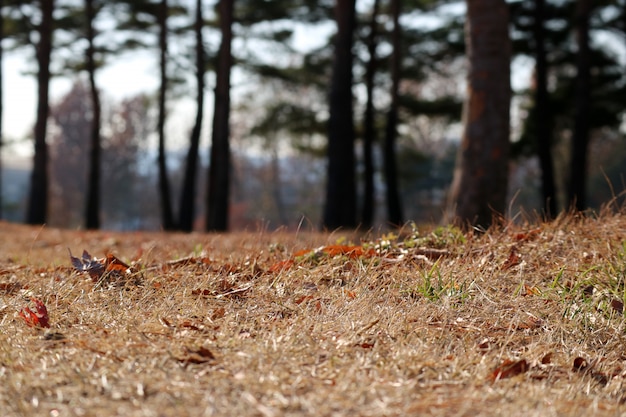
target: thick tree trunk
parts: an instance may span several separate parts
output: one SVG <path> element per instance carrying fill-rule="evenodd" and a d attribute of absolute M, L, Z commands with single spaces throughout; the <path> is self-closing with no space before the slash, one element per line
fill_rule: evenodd
<path fill-rule="evenodd" d="M 467 0 L 466 42 L 469 61 L 468 90 L 463 112 L 464 131 L 456 163 L 453 182 L 450 193 L 449 212 L 452 220 L 462 225 L 490 226 L 494 215 L 501 215 L 505 212 L 508 175 L 509 143 L 509 110 L 511 93 L 510 86 L 510 42 L 508 30 L 509 19 L 507 6 L 504 0 Z"/>
<path fill-rule="evenodd" d="M 328 161 L 326 198 L 323 217 L 323 227 L 330 230 L 342 227 L 347 227 L 351 228 L 356 226 L 356 197 L 353 114 L 352 101 L 352 67 L 353 57 L 352 50 L 355 21 L 355 0 L 336 0 L 335 14 L 338 30 L 336 37 L 332 76 L 329 99 L 328 144 Z"/>
<path fill-rule="evenodd" d="M 396 146 L 398 115 L 398 102 L 399 86 L 401 75 L 401 70 L 400 66 L 401 60 L 401 31 L 399 22 L 400 10 L 400 0 L 392 0 L 391 3 L 393 18 L 392 44 L 393 50 L 391 58 L 391 71 L 392 85 L 390 94 L 391 96 L 391 103 L 388 111 L 384 149 L 384 162 L 388 218 L 390 224 L 396 226 L 401 226 L 403 222 L 403 215 L 398 186 L 396 154 Z"/>
<path fill-rule="evenodd" d="M 214 108 L 212 140 L 209 171 L 206 227 L 207 231 L 224 231 L 228 229 L 229 192 L 230 184 L 230 151 L 229 138 L 230 130 L 229 125 L 230 103 L 230 76 L 232 64 L 232 55 L 231 50 L 232 36 L 233 6 L 234 0 L 220 0 L 218 6 L 220 26 L 222 36 L 216 69 L 215 103 Z"/>
<path fill-rule="evenodd" d="M 202 33 L 203 24 L 202 5 L 202 0 L 196 0 L 196 14 L 195 18 L 194 29 L 196 40 L 196 72 L 197 94 L 196 102 L 197 106 L 195 122 L 190 139 L 190 144 L 186 160 L 186 168 L 183 183 L 181 198 L 179 217 L 179 228 L 184 231 L 192 232 L 195 213 L 196 187 L 198 157 L 200 138 L 204 108 L 204 73 L 205 71 L 203 38 Z"/>
<path fill-rule="evenodd" d="M 589 119 L 591 95 L 590 57 L 589 34 L 589 23 L 592 6 L 592 0 L 578 0 L 576 7 L 576 39 L 578 48 L 576 64 L 577 68 L 574 129 L 572 139 L 570 175 L 568 194 L 570 208 L 581 211 L 586 209 L 586 199 L 587 153 L 589 138 Z"/>
<path fill-rule="evenodd" d="M 95 62 L 94 33 L 94 23 L 96 12 L 94 8 L 94 0 L 85 0 L 87 23 L 86 27 L 88 46 L 86 56 L 88 73 L 90 85 L 92 105 L 92 116 L 90 134 L 91 143 L 90 156 L 86 211 L 86 229 L 98 229 L 100 226 L 100 170 L 101 163 L 100 159 L 101 149 L 100 133 L 101 113 L 101 107 L 99 93 L 96 85 L 95 76 L 96 66 Z"/>
<path fill-rule="evenodd" d="M 551 219 L 557 214 L 556 195 L 552 155 L 552 145 L 551 112 L 549 102 L 547 86 L 547 61 L 545 47 L 545 32 L 544 27 L 545 15 L 545 0 L 535 0 L 534 22 L 535 60 L 535 101 L 534 105 L 535 123 L 535 131 L 538 155 L 541 169 L 543 213 L 546 219 Z"/>
<path fill-rule="evenodd" d="M 373 223 L 374 211 L 375 206 L 374 201 L 375 196 L 374 181 L 373 144 L 376 138 L 375 121 L 375 110 L 373 101 L 374 79 L 377 68 L 378 62 L 376 54 L 377 44 L 377 19 L 379 8 L 380 0 L 374 0 L 370 25 L 370 31 L 367 38 L 367 45 L 369 57 L 366 68 L 365 79 L 367 99 L 364 115 L 363 130 L 364 184 L 364 192 L 361 216 L 361 226 L 367 229 L 371 227 Z"/>
<path fill-rule="evenodd" d="M 171 195 L 166 163 L 165 134 L 165 125 L 166 111 L 165 107 L 167 88 L 167 74 L 166 70 L 168 46 L 167 41 L 167 21 L 168 5 L 167 0 L 161 0 L 158 16 L 158 22 L 160 30 L 159 37 L 160 59 L 160 85 L 158 105 L 158 160 L 159 182 L 159 189 L 161 205 L 162 227 L 166 230 L 172 230 L 175 228 L 171 202 Z"/>
<path fill-rule="evenodd" d="M 42 16 L 42 20 L 38 28 L 39 37 L 36 52 L 38 67 L 37 79 L 38 87 L 38 94 L 37 115 L 34 132 L 34 158 L 27 215 L 27 223 L 32 224 L 42 224 L 46 223 L 48 200 L 48 150 L 46 141 L 47 127 L 47 121 L 49 113 L 49 101 L 50 63 L 52 45 L 54 0 L 39 0 Z"/>

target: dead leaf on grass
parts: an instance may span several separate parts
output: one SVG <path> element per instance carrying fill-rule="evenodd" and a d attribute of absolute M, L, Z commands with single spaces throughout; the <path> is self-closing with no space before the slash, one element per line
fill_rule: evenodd
<path fill-rule="evenodd" d="M 107 254 L 105 258 L 98 258 L 92 257 L 85 249 L 80 259 L 74 256 L 68 249 L 73 267 L 79 272 L 87 272 L 93 282 L 97 283 L 105 280 L 114 283 L 125 283 L 134 273 L 131 267 L 112 254 Z"/>
<path fill-rule="evenodd" d="M 0 292 L 2 292 L 8 295 L 14 294 L 15 293 L 21 289 L 22 289 L 22 284 L 18 282 L 3 282 L 1 283 L 0 284 Z"/>
<path fill-rule="evenodd" d="M 489 379 L 493 382 L 503 379 L 510 378 L 515 376 L 526 372 L 529 367 L 528 362 L 524 359 L 512 361 L 507 359 L 491 373 Z"/>
<path fill-rule="evenodd" d="M 31 298 L 31 302 L 33 302 L 35 306 L 36 312 L 32 311 L 28 306 L 23 308 L 19 313 L 20 317 L 22 317 L 25 321 L 28 326 L 33 327 L 48 328 L 50 327 L 48 313 L 47 309 L 44 303 L 39 300 L 35 298 Z"/>
<path fill-rule="evenodd" d="M 624 304 L 623 302 L 617 299 L 613 299 L 611 302 L 611 306 L 614 310 L 620 314 L 623 314 Z"/>
<path fill-rule="evenodd" d="M 192 348 L 186 347 L 185 350 L 186 352 L 183 356 L 176 358 L 178 361 L 186 364 L 201 364 L 205 363 L 210 362 L 216 359 L 213 353 L 207 348 L 203 346 L 196 348 Z"/>
<path fill-rule="evenodd" d="M 522 260 L 517 251 L 515 247 L 512 247 L 510 251 L 509 255 L 507 259 L 504 263 L 501 268 L 501 270 L 507 270 L 511 268 L 520 264 Z"/>
<path fill-rule="evenodd" d="M 571 368 L 575 371 L 580 372 L 587 370 L 590 366 L 587 360 L 581 357 L 576 357 L 573 362 L 573 368 Z"/>

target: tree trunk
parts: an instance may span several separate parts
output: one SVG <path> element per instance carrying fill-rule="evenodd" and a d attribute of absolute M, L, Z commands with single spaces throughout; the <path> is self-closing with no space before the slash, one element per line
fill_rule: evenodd
<path fill-rule="evenodd" d="M 38 94 L 37 115 L 34 132 L 34 158 L 27 215 L 27 223 L 32 224 L 42 224 L 46 223 L 48 200 L 48 152 L 46 140 L 47 128 L 47 121 L 49 113 L 49 101 L 50 63 L 52 45 L 54 0 L 39 0 L 42 15 L 42 19 L 38 29 L 39 38 L 36 47 L 36 54 L 38 65 L 37 81 L 38 85 Z"/>
<path fill-rule="evenodd" d="M 89 77 L 92 105 L 92 116 L 90 134 L 91 143 L 89 173 L 87 194 L 86 215 L 86 229 L 98 229 L 100 226 L 100 164 L 101 144 L 100 137 L 101 107 L 99 93 L 96 84 L 95 77 L 96 63 L 95 65 L 94 30 L 94 23 L 96 12 L 94 8 L 94 0 L 85 0 L 87 23 L 86 27 L 88 46 L 86 53 L 87 63 L 87 69 Z"/>
<path fill-rule="evenodd" d="M 232 40 L 233 6 L 234 0 L 220 0 L 218 4 L 219 19 L 222 38 L 218 54 L 218 61 L 216 67 L 216 80 L 212 138 L 209 173 L 206 231 L 226 231 L 228 227 L 230 156 L 229 134 L 230 94 L 230 76 L 232 64 L 231 44 Z"/>
<path fill-rule="evenodd" d="M 400 10 L 400 0 L 391 0 L 391 4 L 393 19 L 392 46 L 393 50 L 391 58 L 391 73 L 392 83 L 390 95 L 391 97 L 391 103 L 388 111 L 384 147 L 384 162 L 388 216 L 389 223 L 394 226 L 401 226 L 403 222 L 403 217 L 398 186 L 396 154 L 396 146 L 398 115 L 398 102 L 399 86 L 401 75 L 401 70 L 400 66 L 401 60 L 401 30 L 399 22 Z"/>
<path fill-rule="evenodd" d="M 355 0 L 336 0 L 335 14 L 338 30 L 336 38 L 329 102 L 328 141 L 328 161 L 326 199 L 323 218 L 323 227 L 331 230 L 342 227 L 356 227 L 356 197 L 355 174 L 354 138 L 352 99 L 352 65 L 353 57 L 352 50 L 355 21 Z"/>
<path fill-rule="evenodd" d="M 463 225 L 474 225 L 486 228 L 491 225 L 494 215 L 501 215 L 505 212 L 508 175 L 509 143 L 509 110 L 511 93 L 510 84 L 510 42 L 508 30 L 509 19 L 507 6 L 504 0 L 467 0 L 467 16 L 465 30 L 467 52 L 469 60 L 468 89 L 463 112 L 464 129 L 456 164 L 450 195 L 449 210 L 450 220 Z"/>
<path fill-rule="evenodd" d="M 592 6 L 591 0 L 578 0 L 576 7 L 576 30 L 576 40 L 578 48 L 576 64 L 577 68 L 575 107 L 574 113 L 575 117 L 574 128 L 572 139 L 570 177 L 568 192 L 569 208 L 581 211 L 586 209 L 586 197 L 587 151 L 589 139 L 589 119 L 591 95 L 590 66 L 589 23 Z"/>
<path fill-rule="evenodd" d="M 364 115 L 363 138 L 364 180 L 364 190 L 363 203 L 361 215 L 361 226 L 367 229 L 371 227 L 373 223 L 374 211 L 374 200 L 375 196 L 374 181 L 373 148 L 373 144 L 376 138 L 375 121 L 375 110 L 373 101 L 374 79 L 378 63 L 376 54 L 377 44 L 377 24 L 376 20 L 378 15 L 380 0 L 374 0 L 370 25 L 370 31 L 367 38 L 367 45 L 369 57 L 366 68 L 365 79 L 367 98 Z"/>
<path fill-rule="evenodd" d="M 4 38 L 4 18 L 2 14 L 4 11 L 4 1 L 0 0 L 0 221 L 3 217 L 2 180 L 2 163 L 1 165 L 3 146 L 4 146 L 2 121 L 4 96 L 3 95 L 3 59 L 4 51 L 2 45 L 2 41 Z"/>
<path fill-rule="evenodd" d="M 190 138 L 190 144 L 186 160 L 186 167 L 181 198 L 179 217 L 179 228 L 184 231 L 192 232 L 195 213 L 196 187 L 198 156 L 203 113 L 204 109 L 204 73 L 205 71 L 203 39 L 202 34 L 203 23 L 202 6 L 202 0 L 196 0 L 196 11 L 194 29 L 196 40 L 196 55 L 197 109 L 195 123 Z"/>
<path fill-rule="evenodd" d="M 162 227 L 166 230 L 172 230 L 175 228 L 172 209 L 170 187 L 167 170 L 166 161 L 165 136 L 165 125 L 166 111 L 165 107 L 167 87 L 167 74 L 166 70 L 168 46 L 167 41 L 167 19 L 168 7 L 167 0 L 161 0 L 158 15 L 158 24 L 160 29 L 159 36 L 160 60 L 160 85 L 158 105 L 158 156 L 159 188 L 161 205 Z"/>
<path fill-rule="evenodd" d="M 545 47 L 545 32 L 544 28 L 545 16 L 545 0 L 535 0 L 534 19 L 535 62 L 535 99 L 534 107 L 536 144 L 541 169 L 543 214 L 546 219 L 552 219 L 557 214 L 555 183 L 552 156 L 552 144 L 551 113 L 548 96 L 547 83 L 547 61 Z"/>

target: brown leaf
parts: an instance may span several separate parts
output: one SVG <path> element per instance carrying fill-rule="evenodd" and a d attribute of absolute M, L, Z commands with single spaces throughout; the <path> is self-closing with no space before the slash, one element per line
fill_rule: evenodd
<path fill-rule="evenodd" d="M 502 379 L 510 378 L 517 375 L 521 374 L 527 371 L 529 367 L 527 361 L 523 359 L 515 361 L 509 360 L 507 359 L 491 373 L 490 378 L 492 382 Z"/>
<path fill-rule="evenodd" d="M 589 364 L 587 360 L 581 357 L 578 357 L 574 359 L 573 366 L 573 370 L 576 371 L 581 372 L 589 368 Z"/>
<path fill-rule="evenodd" d="M 622 301 L 615 299 L 614 298 L 611 302 L 611 307 L 620 314 L 624 313 L 623 312 L 624 304 Z"/>
<path fill-rule="evenodd" d="M 501 268 L 502 270 L 506 270 L 511 268 L 521 263 L 521 258 L 518 254 L 515 248 L 516 247 L 512 247 L 510 251 L 509 255 L 507 259 L 504 263 Z"/>
<path fill-rule="evenodd" d="M 191 348 L 187 347 L 185 348 L 186 352 L 182 357 L 176 357 L 177 361 L 187 364 L 201 364 L 216 360 L 214 355 L 207 347 L 201 346 L 197 348 Z"/>

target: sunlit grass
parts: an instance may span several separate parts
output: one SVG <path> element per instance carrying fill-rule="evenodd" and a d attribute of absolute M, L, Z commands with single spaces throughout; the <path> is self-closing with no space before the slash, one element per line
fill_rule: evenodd
<path fill-rule="evenodd" d="M 113 415 L 136 416 L 177 415 L 372 415 L 618 415 L 625 412 L 624 303 L 626 299 L 626 215 L 605 215 L 597 220 L 563 216 L 551 224 L 503 225 L 485 233 L 464 233 L 453 226 L 421 230 L 414 225 L 378 237 L 349 235 L 247 233 L 228 235 L 84 232 L 37 229 L 1 223 L 0 264 L 0 408 L 6 416 L 37 415 Z M 110 252 L 132 266 L 134 277 L 121 283 L 97 282 L 71 268 L 67 248 L 78 254 L 84 249 L 101 258 Z M 50 329 L 30 328 L 18 313 L 33 297 L 42 300 L 49 310 Z"/>

